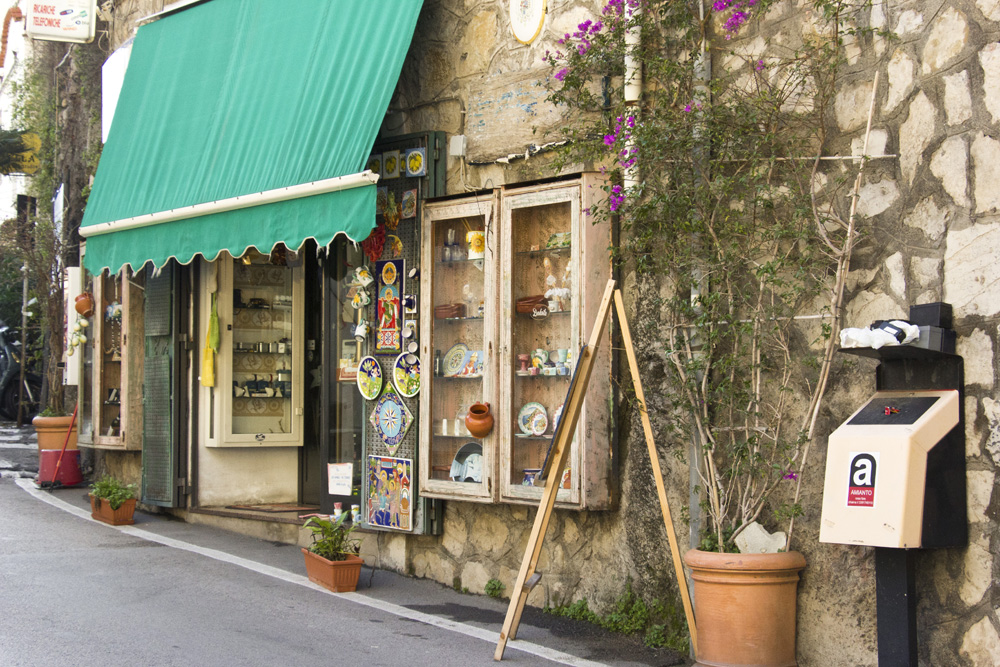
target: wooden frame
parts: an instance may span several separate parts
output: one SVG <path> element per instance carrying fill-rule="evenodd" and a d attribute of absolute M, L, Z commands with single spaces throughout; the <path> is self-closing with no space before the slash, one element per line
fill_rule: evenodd
<path fill-rule="evenodd" d="M 468 328 L 471 335 L 477 320 L 470 317 L 469 321 L 435 319 L 435 294 L 451 297 L 457 295 L 458 285 L 444 283 L 465 273 L 479 271 L 472 261 L 464 260 L 455 267 L 442 262 L 440 255 L 441 245 L 435 235 L 435 227 L 473 219 L 486 231 L 486 249 L 482 264 L 484 307 L 482 334 L 484 359 L 480 395 L 471 395 L 462 400 L 484 401 L 496 405 L 496 363 L 498 351 L 491 342 L 496 340 L 495 275 L 499 255 L 495 212 L 497 208 L 497 195 L 491 194 L 452 201 L 426 203 L 423 208 L 423 226 L 421 258 L 420 314 L 421 318 L 420 347 L 422 375 L 419 418 L 420 437 L 419 460 L 420 494 L 429 497 L 457 499 L 490 503 L 497 500 L 495 430 L 479 441 L 483 450 L 481 481 L 477 483 L 440 479 L 452 444 L 456 454 L 463 445 L 477 440 L 471 436 L 463 437 L 444 436 L 434 432 L 443 419 L 454 421 L 455 414 L 435 414 L 435 392 L 456 392 L 461 390 L 453 385 L 463 380 L 443 378 L 434 374 L 436 352 L 446 353 L 440 340 L 450 345 L 464 334 L 454 332 L 456 327 Z M 436 458 L 434 444 L 439 444 Z"/>
<path fill-rule="evenodd" d="M 216 398 L 219 402 L 220 432 L 206 445 L 212 447 L 294 447 L 303 445 L 303 412 L 305 384 L 304 371 L 304 292 L 302 267 L 274 267 L 290 272 L 291 294 L 289 334 L 291 353 L 254 352 L 270 362 L 279 359 L 290 361 L 292 390 L 291 397 L 277 398 L 266 402 L 287 401 L 282 419 L 290 419 L 287 432 L 273 432 L 262 425 L 258 432 L 234 433 L 233 411 L 236 400 L 245 400 L 234 395 L 233 384 L 234 376 L 238 381 L 247 379 L 249 371 L 240 374 L 233 368 L 236 352 L 234 348 L 234 260 L 227 253 L 218 257 L 218 303 L 220 346 L 216 361 Z M 269 302 L 270 309 L 259 309 L 260 314 L 277 312 Z M 276 375 L 277 360 L 275 369 L 262 370 L 260 374 Z M 199 350 L 204 343 L 205 330 L 200 331 Z"/>

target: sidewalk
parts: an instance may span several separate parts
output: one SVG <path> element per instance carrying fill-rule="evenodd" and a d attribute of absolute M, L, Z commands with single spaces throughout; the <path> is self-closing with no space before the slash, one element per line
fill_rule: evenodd
<path fill-rule="evenodd" d="M 33 478 L 38 471 L 38 459 L 36 434 L 34 428 L 30 425 L 17 429 L 15 422 L 0 420 L 0 477 L 7 478 Z"/>
<path fill-rule="evenodd" d="M 485 596 L 463 594 L 432 581 L 408 577 L 366 566 L 362 570 L 357 593 L 336 594 L 363 606 L 374 607 L 417 622 L 430 624 L 482 640 L 483 655 L 492 657 L 508 606 L 508 600 L 495 600 Z M 594 625 L 545 614 L 535 608 L 525 608 L 517 639 L 508 643 L 508 654 L 515 649 L 564 664 L 579 665 L 665 666 L 685 664 L 685 660 L 670 650 L 653 650 L 643 646 L 640 639 L 609 633 Z M 261 540 L 207 526 L 186 523 L 169 515 L 154 515 L 136 511 L 135 525 L 115 528 L 133 536 L 196 553 L 274 577 L 283 581 L 320 589 L 305 578 L 302 554 L 298 546 Z M 16 484 L 42 502 L 47 502 L 90 521 L 90 508 L 85 488 L 66 488 L 49 491 L 36 489 L 33 482 L 21 478 Z"/>

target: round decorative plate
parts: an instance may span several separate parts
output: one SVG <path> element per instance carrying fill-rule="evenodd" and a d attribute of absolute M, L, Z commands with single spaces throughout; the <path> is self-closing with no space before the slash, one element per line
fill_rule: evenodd
<path fill-rule="evenodd" d="M 423 166 L 423 156 L 421 152 L 417 150 L 409 152 L 406 158 L 407 162 L 406 167 L 408 175 L 416 175 L 420 173 Z"/>
<path fill-rule="evenodd" d="M 357 377 L 357 384 L 360 392 L 365 399 L 370 400 L 376 399 L 381 391 L 383 380 L 381 368 L 377 360 L 371 356 L 366 356 L 360 361 Z"/>
<path fill-rule="evenodd" d="M 405 351 L 396 358 L 393 368 L 393 381 L 398 392 L 403 396 L 408 398 L 414 396 L 419 392 L 421 383 L 420 372 L 420 363 L 419 358 Z"/>
<path fill-rule="evenodd" d="M 553 417 L 553 433 L 557 430 L 563 414 L 564 404 L 560 404 L 554 412 Z"/>
<path fill-rule="evenodd" d="M 546 11 L 546 0 L 509 0 L 509 14 L 512 32 L 517 40 L 525 44 L 531 43 L 541 31 Z"/>
<path fill-rule="evenodd" d="M 396 279 L 396 266 L 391 262 L 387 262 L 383 267 L 381 276 L 382 278 L 382 282 L 386 285 L 391 285 L 395 283 Z"/>
<path fill-rule="evenodd" d="M 541 404 L 537 402 L 528 402 L 520 410 L 518 416 L 518 426 L 522 433 L 529 435 L 535 434 L 532 427 L 534 421 L 537 415 L 541 415 L 545 420 L 545 424 L 547 427 L 547 417 L 545 407 Z M 544 433 L 544 425 L 541 432 Z"/>
<path fill-rule="evenodd" d="M 532 418 L 529 426 L 532 434 L 539 437 L 545 433 L 548 425 L 548 419 L 545 412 L 536 412 Z"/>
<path fill-rule="evenodd" d="M 467 353 L 469 348 L 464 343 L 457 343 L 447 351 L 442 361 L 442 372 L 445 377 L 454 377 L 462 368 Z"/>

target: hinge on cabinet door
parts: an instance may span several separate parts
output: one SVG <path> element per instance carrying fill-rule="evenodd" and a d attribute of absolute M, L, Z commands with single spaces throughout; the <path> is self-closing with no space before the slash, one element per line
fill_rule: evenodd
<path fill-rule="evenodd" d="M 189 352 L 192 348 L 191 342 L 188 337 L 187 333 L 182 333 L 178 335 L 178 341 L 182 349 Z"/>
<path fill-rule="evenodd" d="M 175 486 L 179 494 L 184 495 L 189 495 L 190 491 L 185 478 L 179 477 L 175 479 Z"/>
<path fill-rule="evenodd" d="M 492 478 L 488 476 L 487 480 L 488 494 L 492 496 Z"/>

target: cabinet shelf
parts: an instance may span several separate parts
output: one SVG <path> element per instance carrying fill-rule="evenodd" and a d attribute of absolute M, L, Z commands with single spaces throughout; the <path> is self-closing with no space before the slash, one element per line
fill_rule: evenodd
<path fill-rule="evenodd" d="M 571 246 L 561 246 L 563 247 L 543 248 L 535 250 L 519 250 L 514 253 L 518 256 L 525 256 L 529 257 L 538 256 L 556 256 L 569 255 L 572 249 Z"/>

